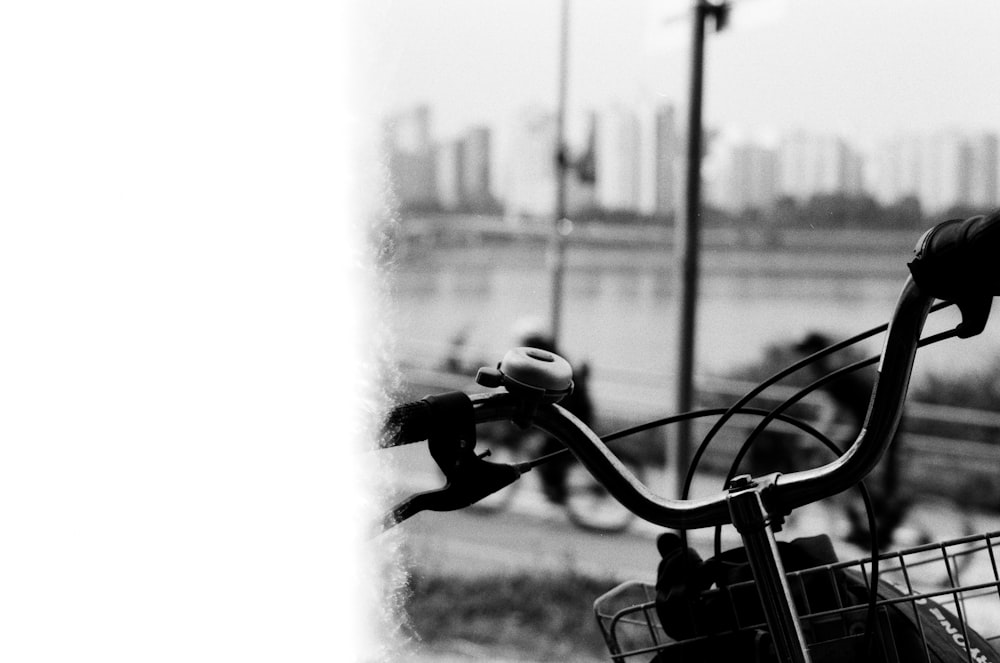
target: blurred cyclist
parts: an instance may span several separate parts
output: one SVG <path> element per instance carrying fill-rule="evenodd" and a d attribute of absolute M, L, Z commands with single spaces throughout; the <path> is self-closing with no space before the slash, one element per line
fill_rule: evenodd
<path fill-rule="evenodd" d="M 898 494 L 898 472 L 901 423 L 896 435 L 867 483 L 875 509 L 879 549 L 884 549 L 892 540 L 892 535 L 904 515 L 907 504 Z M 837 418 L 843 420 L 852 435 L 861 430 L 867 413 L 875 379 L 871 371 L 851 371 L 821 388 L 835 405 Z M 868 536 L 867 517 L 853 500 L 844 508 L 851 527 L 846 540 L 857 545 L 868 546 Z M 821 333 L 810 333 L 794 347 L 804 358 L 833 344 L 833 340 Z M 847 364 L 836 364 L 827 356 L 810 364 L 808 368 L 813 372 L 813 379 L 821 378 Z M 855 440 L 842 440 L 844 448 Z"/>
<path fill-rule="evenodd" d="M 572 393 L 562 399 L 559 404 L 589 426 L 593 423 L 593 409 L 588 386 L 589 368 L 586 363 L 573 364 L 572 360 L 574 387 Z M 564 504 L 567 496 L 566 479 L 568 470 L 574 459 L 571 455 L 563 454 L 537 467 L 546 498 L 557 504 Z M 557 354 L 568 359 L 557 347 L 546 327 L 531 318 L 519 322 L 514 329 L 517 345 L 536 348 Z M 556 438 L 545 436 L 541 444 L 539 455 L 551 453 L 564 447 Z"/>

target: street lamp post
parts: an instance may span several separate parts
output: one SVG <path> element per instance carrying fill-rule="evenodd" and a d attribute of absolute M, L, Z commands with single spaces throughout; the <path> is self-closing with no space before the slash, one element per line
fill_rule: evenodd
<path fill-rule="evenodd" d="M 679 301 L 679 314 L 675 408 L 678 413 L 692 410 L 694 399 L 693 373 L 695 354 L 695 329 L 699 271 L 699 218 L 701 203 L 702 112 L 705 24 L 707 18 L 714 18 L 716 31 L 723 29 L 730 5 L 724 1 L 717 4 L 704 0 L 696 0 L 694 11 L 688 133 L 684 219 L 675 223 L 675 257 L 680 273 L 681 291 Z M 570 167 L 565 138 L 569 20 L 569 0 L 562 0 L 561 7 L 557 110 L 556 117 L 556 194 L 551 243 L 551 263 L 550 330 L 553 341 L 557 343 L 561 333 L 565 253 L 569 226 L 567 215 L 567 175 Z M 674 458 L 678 494 L 682 487 L 691 456 L 691 421 L 683 420 L 677 423 Z"/>
<path fill-rule="evenodd" d="M 702 110 L 705 28 L 706 18 L 713 17 L 717 31 L 723 28 L 728 11 L 728 3 L 714 4 L 704 0 L 696 0 L 694 11 L 687 146 L 687 166 L 683 223 L 675 222 L 675 258 L 679 271 L 681 287 L 678 312 L 679 316 L 677 352 L 677 367 L 675 389 L 675 410 L 679 413 L 691 411 L 694 403 L 694 381 L 696 313 L 699 272 L 699 216 L 701 208 L 701 161 L 703 149 Z M 691 458 L 691 420 L 677 422 L 674 458 L 677 490 L 679 496 Z"/>
<path fill-rule="evenodd" d="M 562 0 L 561 7 L 557 109 L 556 114 L 556 153 L 555 157 L 556 195 L 551 243 L 552 257 L 551 269 L 550 324 L 550 332 L 553 343 L 558 347 L 561 329 L 564 270 L 568 223 L 566 223 L 568 154 L 566 153 L 565 126 L 568 68 L 569 0 Z"/>

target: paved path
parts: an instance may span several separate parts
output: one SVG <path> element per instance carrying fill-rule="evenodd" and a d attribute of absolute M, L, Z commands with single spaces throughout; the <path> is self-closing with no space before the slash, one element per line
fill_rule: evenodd
<path fill-rule="evenodd" d="M 400 526 L 406 542 L 406 556 L 413 567 L 444 574 L 480 575 L 528 570 L 543 572 L 573 570 L 589 575 L 623 580 L 628 579 L 654 580 L 658 556 L 654 543 L 649 537 L 632 533 L 604 535 L 581 531 L 562 519 L 555 517 L 545 519 L 523 513 L 513 512 L 489 516 L 466 511 L 462 512 L 421 514 Z"/>
<path fill-rule="evenodd" d="M 482 574 L 574 569 L 585 574 L 617 580 L 654 581 L 658 559 L 654 538 L 662 529 L 638 521 L 626 534 L 604 535 L 581 531 L 570 524 L 561 509 L 546 503 L 529 473 L 525 478 L 507 512 L 487 516 L 470 510 L 445 513 L 421 513 L 396 528 L 390 535 L 402 539 L 408 563 L 413 567 L 444 573 Z M 845 527 L 838 511 L 818 504 L 797 511 L 781 538 L 827 533 L 834 536 Z M 414 663 L 473 661 L 508 663 L 518 660 L 502 653 L 489 652 L 469 643 L 450 643 L 444 647 L 412 653 Z M 425 490 L 439 486 L 441 482 L 419 453 L 419 445 L 414 445 L 398 463 L 406 469 L 405 491 Z M 955 511 L 928 509 L 920 512 L 926 528 L 937 536 L 948 537 L 960 534 Z M 1000 531 L 1000 519 L 994 514 L 968 514 L 975 531 Z M 706 557 L 711 555 L 712 530 L 698 530 L 690 534 L 692 544 Z M 706 495 L 719 488 L 718 477 L 702 477 L 696 485 L 695 495 Z M 674 495 L 668 476 L 654 476 L 649 485 L 665 495 Z M 991 635 L 1000 634 L 1000 601 L 995 601 L 990 609 Z M 834 538 L 840 559 L 859 558 L 860 551 Z M 739 544 L 734 532 L 725 529 L 724 548 Z M 976 575 L 990 574 L 991 569 L 985 568 Z"/>

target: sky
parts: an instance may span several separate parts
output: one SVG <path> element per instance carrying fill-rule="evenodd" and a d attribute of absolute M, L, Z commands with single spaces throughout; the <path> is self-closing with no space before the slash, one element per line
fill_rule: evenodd
<path fill-rule="evenodd" d="M 1000 20 L 1000 4 L 991 0 L 867 0 L 735 0 L 730 27 L 708 37 L 705 77 L 705 123 L 711 127 L 755 133 L 780 132 L 795 128 L 838 133 L 864 144 L 898 132 L 953 128 L 1000 131 L 1000 41 L 994 35 Z M 528 103 L 555 108 L 560 7 L 558 0 L 418 0 L 384 0 L 372 3 L 364 28 L 371 58 L 359 60 L 369 99 L 382 114 L 424 102 L 433 106 L 435 137 L 448 138 L 475 124 L 501 125 Z M 690 72 L 690 3 L 683 0 L 571 0 L 568 101 L 571 116 L 615 102 L 632 103 L 661 99 L 676 103 L 685 118 Z M 660 30 L 651 28 L 656 16 L 682 17 Z"/>

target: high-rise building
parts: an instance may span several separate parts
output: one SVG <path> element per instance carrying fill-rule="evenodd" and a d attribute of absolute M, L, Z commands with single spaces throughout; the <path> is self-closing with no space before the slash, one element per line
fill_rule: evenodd
<path fill-rule="evenodd" d="M 965 205 L 989 207 L 996 204 L 1000 198 L 998 183 L 1000 160 L 997 135 L 987 133 L 973 134 L 952 130 L 928 134 L 896 136 L 882 144 L 876 157 L 878 166 L 873 188 L 876 198 L 884 204 L 893 204 L 906 197 L 916 197 L 925 211 L 932 213 L 943 211 L 951 207 Z"/>
<path fill-rule="evenodd" d="M 638 120 L 639 137 L 638 190 L 638 209 L 641 213 L 650 215 L 671 213 L 676 210 L 679 172 L 680 140 L 676 129 L 675 110 L 671 104 L 640 108 Z"/>
<path fill-rule="evenodd" d="M 856 148 L 845 140 L 838 140 L 839 162 L 841 170 L 839 177 L 840 184 L 838 191 L 853 196 L 858 196 L 866 193 L 865 173 L 866 161 L 862 153 Z"/>
<path fill-rule="evenodd" d="M 724 171 L 723 179 L 719 184 L 716 195 L 720 198 L 715 202 L 726 209 L 737 212 L 753 208 L 760 209 L 770 207 L 777 199 L 779 163 L 777 150 L 751 142 L 744 142 L 730 147 L 728 157 L 728 166 Z"/>
<path fill-rule="evenodd" d="M 940 131 L 926 136 L 923 141 L 923 146 L 919 198 L 925 211 L 936 212 L 966 201 L 969 194 L 968 180 L 971 175 L 971 153 L 963 136 L 956 131 Z"/>
<path fill-rule="evenodd" d="M 503 199 L 506 214 L 510 217 L 550 217 L 554 214 L 556 197 L 556 160 L 557 129 L 555 114 L 538 108 L 528 108 L 520 112 L 513 123 L 508 154 L 505 163 L 505 184 Z"/>
<path fill-rule="evenodd" d="M 875 199 L 883 205 L 892 205 L 906 198 L 920 198 L 923 146 L 919 137 L 912 135 L 899 135 L 886 140 L 879 144 L 873 155 L 872 179 L 869 186 Z"/>
<path fill-rule="evenodd" d="M 469 212 L 484 211 L 493 207 L 494 201 L 491 191 L 490 172 L 490 130 L 485 127 L 474 127 L 457 138 L 439 143 L 435 150 L 435 158 L 437 199 L 443 210 Z"/>
<path fill-rule="evenodd" d="M 465 203 L 465 195 L 463 178 L 464 168 L 464 146 L 462 140 L 450 140 L 437 145 L 435 162 L 436 172 L 437 200 L 443 209 L 452 211 L 461 209 Z"/>
<path fill-rule="evenodd" d="M 434 161 L 435 150 L 430 137 L 430 109 L 426 106 L 420 106 L 396 115 L 385 122 L 386 149 L 392 189 L 401 207 L 420 207 L 433 206 L 437 204 L 436 170 Z"/>
<path fill-rule="evenodd" d="M 490 175 L 491 145 L 491 132 L 487 127 L 479 126 L 470 129 L 466 134 L 462 142 L 461 186 L 464 203 L 472 210 L 481 210 L 493 204 Z"/>
<path fill-rule="evenodd" d="M 837 193 L 862 194 L 864 183 L 863 175 L 864 161 L 859 152 L 843 139 L 837 136 L 813 134 L 797 131 L 785 137 L 780 147 L 779 192 L 804 201 L 815 195 Z"/>
<path fill-rule="evenodd" d="M 432 144 L 431 133 L 431 111 L 429 105 L 418 105 L 406 111 L 397 114 L 392 118 L 393 144 L 398 151 L 405 153 L 416 153 L 424 150 Z"/>
<path fill-rule="evenodd" d="M 596 130 L 596 204 L 607 211 L 636 211 L 639 207 L 640 178 L 639 173 L 639 122 L 635 112 L 630 108 L 620 105 L 613 105 L 598 114 Z"/>
<path fill-rule="evenodd" d="M 1000 204 L 1000 142 L 996 134 L 984 133 L 969 138 L 972 152 L 969 199 L 969 204 L 974 206 L 993 207 Z"/>

